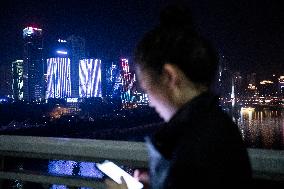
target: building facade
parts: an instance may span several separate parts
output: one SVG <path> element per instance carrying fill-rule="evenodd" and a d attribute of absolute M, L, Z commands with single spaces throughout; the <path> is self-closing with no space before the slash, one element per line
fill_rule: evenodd
<path fill-rule="evenodd" d="M 51 58 L 47 59 L 47 84 L 46 99 L 51 98 L 64 98 L 71 97 L 71 87 L 70 66 L 70 59 L 68 58 L 56 57 L 58 58 Z"/>
<path fill-rule="evenodd" d="M 11 67 L 11 63 L 9 64 L 4 64 L 0 65 L 0 97 L 12 97 L 12 76 Z"/>
<path fill-rule="evenodd" d="M 113 62 L 112 62 L 106 70 L 106 96 L 110 98 L 121 98 L 122 80 L 121 75 L 121 71 L 119 66 Z"/>
<path fill-rule="evenodd" d="M 26 27 L 23 31 L 24 50 L 23 69 L 23 97 L 25 101 L 31 102 L 40 101 L 44 99 L 44 72 L 43 49 L 43 42 L 42 29 L 31 27 Z"/>
<path fill-rule="evenodd" d="M 280 76 L 279 79 L 278 89 L 278 93 L 283 97 L 284 97 L 284 76 Z"/>
<path fill-rule="evenodd" d="M 23 60 L 17 60 L 13 62 L 12 63 L 12 81 L 13 99 L 16 101 L 23 100 L 24 95 L 23 88 Z"/>
<path fill-rule="evenodd" d="M 85 39 L 81 37 L 74 35 L 68 37 L 67 40 L 69 52 L 69 56 L 71 61 L 71 71 L 72 79 L 71 77 L 72 86 L 71 91 L 72 97 L 77 98 L 80 96 L 79 93 L 79 68 L 79 64 L 81 59 L 85 58 L 86 53 L 85 52 Z"/>
<path fill-rule="evenodd" d="M 133 105 L 134 100 L 135 96 L 133 95 L 134 91 L 133 92 L 134 85 L 136 82 L 136 78 L 135 74 L 131 73 L 129 65 L 128 59 L 121 59 L 120 61 L 121 71 L 121 75 L 122 87 L 121 96 L 122 104 L 123 108 L 131 108 Z"/>
<path fill-rule="evenodd" d="M 82 98 L 96 97 L 100 97 L 102 96 L 101 83 L 101 60 L 99 59 L 82 59 L 84 60 L 80 60 L 79 69 L 79 96 Z"/>

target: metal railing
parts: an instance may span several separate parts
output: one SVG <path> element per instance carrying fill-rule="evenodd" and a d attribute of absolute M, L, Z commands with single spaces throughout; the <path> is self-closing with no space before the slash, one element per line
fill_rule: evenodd
<path fill-rule="evenodd" d="M 33 158 L 51 160 L 56 159 L 61 160 L 70 160 L 92 162 L 100 162 L 106 160 L 110 160 L 116 162 L 117 164 L 142 168 L 147 168 L 148 164 L 148 159 L 146 146 L 140 142 L 112 141 L 101 140 L 79 139 L 59 138 L 41 137 L 19 136 L 0 136 L 0 156 L 1 160 L 0 169 L 0 179 L 18 180 L 46 184 L 60 184 L 77 187 L 83 186 L 85 187 L 104 188 L 104 183 L 88 178 L 76 177 L 56 176 L 44 174 L 21 172 L 12 172 L 4 170 L 3 168 L 8 157 L 14 157 Z M 253 170 L 253 178 L 280 181 L 278 180 L 284 181 L 284 151 L 253 149 L 248 149 L 250 159 Z"/>

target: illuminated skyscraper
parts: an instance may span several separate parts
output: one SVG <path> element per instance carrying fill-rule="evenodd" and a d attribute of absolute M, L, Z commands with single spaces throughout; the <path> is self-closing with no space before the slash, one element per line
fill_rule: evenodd
<path fill-rule="evenodd" d="M 130 103 L 132 103 L 133 94 L 132 93 L 133 84 L 135 83 L 136 79 L 135 74 L 133 74 L 131 73 L 129 68 L 128 59 L 121 59 L 120 62 L 121 68 L 122 66 L 121 72 L 122 88 L 122 92 L 121 96 L 122 102 L 124 108 L 128 108 L 130 107 Z"/>
<path fill-rule="evenodd" d="M 68 58 L 61 58 L 57 57 L 59 58 L 51 58 L 47 59 L 47 84 L 46 99 L 51 98 L 66 98 L 71 96 L 71 89 L 70 68 L 70 59 Z"/>
<path fill-rule="evenodd" d="M 228 61 L 227 61 L 225 56 L 220 56 L 219 70 L 218 79 L 218 89 L 217 89 L 220 96 L 224 98 L 230 99 L 231 98 L 232 86 L 232 74 L 227 64 L 228 64 Z"/>
<path fill-rule="evenodd" d="M 280 76 L 279 79 L 279 94 L 283 96 L 284 98 L 284 76 Z"/>
<path fill-rule="evenodd" d="M 235 88 L 235 97 L 238 98 L 242 97 L 243 95 L 243 91 L 245 87 L 244 85 L 243 87 L 243 78 L 240 72 L 234 72 L 232 76 L 233 82 L 233 84 Z"/>
<path fill-rule="evenodd" d="M 17 60 L 13 62 L 12 63 L 12 77 L 13 79 L 12 84 L 13 96 L 14 100 L 18 101 L 23 99 L 23 60 Z"/>
<path fill-rule="evenodd" d="M 94 97 L 100 97 L 102 96 L 101 83 L 101 60 L 97 59 L 82 59 L 84 60 L 80 60 L 79 69 L 79 79 L 80 77 L 79 84 L 79 96 L 83 98 Z"/>
<path fill-rule="evenodd" d="M 56 42 L 55 46 L 54 44 L 54 48 L 52 51 L 52 57 L 54 54 L 57 58 L 57 56 L 60 57 L 68 57 L 70 56 L 70 52 L 67 41 L 63 39 L 59 39 Z M 55 49 L 57 50 L 54 51 L 54 50 Z"/>
<path fill-rule="evenodd" d="M 23 71 L 23 84 L 24 100 L 30 102 L 43 100 L 44 94 L 44 73 L 43 50 L 43 46 L 42 29 L 31 27 L 26 27 L 23 31 L 24 50 Z"/>
<path fill-rule="evenodd" d="M 275 85 L 273 81 L 269 80 L 264 80 L 260 82 L 258 86 L 259 95 L 263 97 L 274 96 L 278 95 L 277 94 L 277 84 Z"/>
<path fill-rule="evenodd" d="M 85 58 L 85 39 L 81 37 L 73 35 L 69 37 L 68 36 L 67 41 L 69 49 L 69 56 L 71 60 L 71 72 L 72 78 L 71 76 L 72 87 L 71 91 L 72 97 L 79 97 L 79 63 L 81 59 Z"/>
<path fill-rule="evenodd" d="M 120 67 L 112 62 L 112 64 L 107 68 L 106 73 L 106 84 L 107 86 L 106 91 L 106 95 L 111 98 L 121 98 L 122 80 L 121 76 L 121 72 Z"/>

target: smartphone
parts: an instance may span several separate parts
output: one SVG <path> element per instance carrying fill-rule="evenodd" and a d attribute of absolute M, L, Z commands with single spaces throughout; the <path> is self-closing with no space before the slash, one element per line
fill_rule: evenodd
<path fill-rule="evenodd" d="M 126 182 L 128 189 L 141 189 L 143 188 L 143 184 L 129 174 L 111 161 L 106 161 L 102 163 L 97 163 L 96 165 L 98 168 L 100 170 L 105 174 L 115 181 L 116 183 L 121 184 L 121 176 L 123 177 Z"/>

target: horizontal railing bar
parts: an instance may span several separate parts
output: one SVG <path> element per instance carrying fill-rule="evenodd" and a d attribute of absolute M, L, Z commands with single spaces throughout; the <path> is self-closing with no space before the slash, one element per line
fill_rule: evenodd
<path fill-rule="evenodd" d="M 95 162 L 97 163 L 102 162 L 106 160 L 112 161 L 115 163 L 131 167 L 136 168 L 147 168 L 148 166 L 148 162 L 146 161 L 139 161 L 137 160 L 135 161 L 131 159 L 123 159 L 125 160 L 120 159 L 116 159 L 115 156 L 114 156 L 110 158 L 105 158 L 78 156 L 72 156 L 70 155 L 68 156 L 60 154 L 48 154 L 40 153 L 42 154 L 32 153 L 24 153 L 16 152 L 0 151 L 1 152 L 0 157 L 12 157 L 29 158 L 47 160 L 71 160 L 83 162 Z"/>
<path fill-rule="evenodd" d="M 84 186 L 85 187 L 92 187 L 98 189 L 103 189 L 105 188 L 105 184 L 104 183 L 99 181 L 91 180 L 76 178 L 70 178 L 59 176 L 54 176 L 40 175 L 23 173 L 5 172 L 0 172 L 0 179 L 17 180 L 26 181 L 35 183 L 48 184 L 60 184 L 69 186 L 80 187 Z"/>
<path fill-rule="evenodd" d="M 63 138 L 41 137 L 19 136 L 6 136 L 2 135 L 0 138 L 0 148 L 1 154 L 6 155 L 18 156 L 23 157 L 47 159 L 67 159 L 65 158 L 83 161 L 99 161 L 107 159 L 120 163 L 125 163 L 128 165 L 136 165 L 140 167 L 146 167 L 147 165 L 148 157 L 146 147 L 143 142 L 112 141 L 108 140 L 75 139 Z"/>
<path fill-rule="evenodd" d="M 21 157 L 45 159 L 75 160 L 80 161 L 99 162 L 107 159 L 122 165 L 126 165 L 136 167 L 142 167 L 146 168 L 148 165 L 148 159 L 147 150 L 145 144 L 141 142 L 113 141 L 102 140 L 80 139 L 57 138 L 41 137 L 17 136 L 0 136 L 0 156 L 4 157 L 6 156 Z M 284 180 L 284 150 L 277 150 L 255 149 L 249 148 L 248 152 L 253 172 L 254 178 L 277 180 Z"/>
<path fill-rule="evenodd" d="M 249 156 L 253 172 L 254 177 L 256 178 L 265 179 L 276 180 L 280 180 L 284 181 L 284 151 L 282 150 L 273 150 L 257 149 L 253 149 L 249 148 L 248 151 Z"/>

